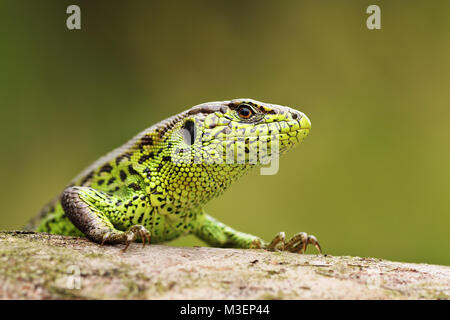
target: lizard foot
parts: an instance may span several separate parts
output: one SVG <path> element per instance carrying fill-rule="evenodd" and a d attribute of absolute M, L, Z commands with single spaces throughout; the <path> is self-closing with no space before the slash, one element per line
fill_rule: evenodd
<path fill-rule="evenodd" d="M 298 233 L 293 236 L 289 241 L 285 242 L 285 233 L 280 231 L 275 237 L 270 244 L 266 245 L 266 249 L 270 251 L 287 251 L 295 253 L 299 253 L 301 254 L 305 252 L 308 245 L 311 244 L 316 247 L 320 254 L 323 254 L 319 243 L 316 237 L 312 235 L 308 235 L 307 233 L 303 232 Z"/>
<path fill-rule="evenodd" d="M 134 225 L 127 231 L 120 234 L 120 240 L 117 236 L 117 234 L 110 233 L 106 233 L 103 238 L 101 245 L 102 245 L 106 242 L 121 242 L 125 243 L 125 248 L 121 251 L 125 252 L 131 243 L 135 241 L 139 237 L 142 241 L 144 248 L 146 240 L 150 245 L 151 234 L 146 228 L 141 225 Z"/>

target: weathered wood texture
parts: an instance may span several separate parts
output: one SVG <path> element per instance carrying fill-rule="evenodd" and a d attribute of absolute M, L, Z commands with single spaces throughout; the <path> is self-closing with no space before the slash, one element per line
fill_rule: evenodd
<path fill-rule="evenodd" d="M 149 245 L 144 248 L 139 244 L 132 244 L 126 253 L 121 252 L 122 246 L 100 246 L 85 239 L 44 234 L 13 232 L 0 232 L 0 299 L 7 299 L 450 299 L 450 267 L 424 264 L 401 263 L 371 258 L 340 256 L 301 255 L 282 252 L 268 252 L 261 250 L 246 250 L 199 247 L 178 247 L 159 245 Z"/>

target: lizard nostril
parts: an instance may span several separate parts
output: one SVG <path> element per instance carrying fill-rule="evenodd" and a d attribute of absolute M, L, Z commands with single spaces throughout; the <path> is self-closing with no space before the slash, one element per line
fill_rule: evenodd
<path fill-rule="evenodd" d="M 296 112 L 292 112 L 292 117 L 294 120 L 298 120 L 301 119 L 302 115 L 300 113 Z"/>

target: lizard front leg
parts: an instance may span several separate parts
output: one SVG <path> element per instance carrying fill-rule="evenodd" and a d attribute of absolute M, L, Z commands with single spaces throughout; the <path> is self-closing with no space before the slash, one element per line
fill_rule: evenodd
<path fill-rule="evenodd" d="M 197 237 L 214 247 L 248 248 L 261 248 L 263 245 L 263 240 L 253 235 L 237 231 L 230 227 L 220 222 L 214 218 L 204 213 L 202 213 L 197 216 L 197 227 L 194 232 Z"/>
<path fill-rule="evenodd" d="M 195 235 L 210 245 L 216 247 L 250 248 L 262 249 L 266 249 L 270 251 L 287 251 L 297 253 L 304 253 L 308 244 L 314 245 L 321 254 L 321 248 L 316 238 L 312 235 L 308 235 L 303 232 L 298 233 L 292 237 L 289 241 L 285 242 L 285 236 L 284 232 L 280 232 L 270 243 L 266 243 L 260 238 L 253 235 L 237 231 L 230 227 L 218 221 L 209 215 L 202 213 L 197 218 L 198 225 L 195 231 Z"/>
<path fill-rule="evenodd" d="M 134 241 L 137 237 L 141 238 L 144 246 L 146 238 L 150 243 L 150 233 L 146 228 L 140 225 L 134 225 L 127 231 L 121 231 L 115 228 L 111 220 L 111 216 L 118 212 L 118 207 L 122 201 L 106 193 L 87 187 L 70 187 L 64 190 L 61 199 L 62 206 L 66 215 L 73 224 L 90 239 L 95 242 L 103 244 L 106 243 L 125 243 L 124 251 L 128 248 L 129 244 Z"/>

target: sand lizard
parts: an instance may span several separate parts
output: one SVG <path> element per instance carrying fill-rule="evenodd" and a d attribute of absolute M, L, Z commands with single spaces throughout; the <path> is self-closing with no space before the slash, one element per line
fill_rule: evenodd
<path fill-rule="evenodd" d="M 301 142 L 309 133 L 312 124 L 305 114 L 291 108 L 247 99 L 236 99 L 231 101 L 211 102 L 198 105 L 154 125 L 140 133 L 127 143 L 99 159 L 79 175 L 29 223 L 26 229 L 56 234 L 85 236 L 96 243 L 125 243 L 125 250 L 131 241 L 140 240 L 155 243 L 171 240 L 181 235 L 192 233 L 210 245 L 218 247 L 259 248 L 303 253 L 309 243 L 321 251 L 318 241 L 314 236 L 301 232 L 293 236 L 289 241 L 285 241 L 285 234 L 281 231 L 269 244 L 255 236 L 237 231 L 223 224 L 204 212 L 203 205 L 223 193 L 232 183 L 252 168 L 262 164 L 262 160 L 282 154 Z"/>

